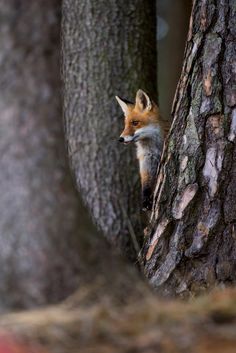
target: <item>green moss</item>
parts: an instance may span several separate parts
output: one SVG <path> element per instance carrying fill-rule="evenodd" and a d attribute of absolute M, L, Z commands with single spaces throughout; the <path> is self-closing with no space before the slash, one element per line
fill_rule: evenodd
<path fill-rule="evenodd" d="M 188 159 L 185 169 L 181 171 L 179 175 L 178 186 L 178 190 L 183 189 L 186 185 L 190 183 L 194 183 L 196 179 L 196 167 L 198 156 L 198 149 L 200 145 L 200 142 L 196 126 L 194 120 L 194 115 L 192 111 L 191 111 L 187 118 L 187 122 L 184 135 L 182 144 L 180 152 L 181 160 L 179 160 L 179 163 L 182 163 L 183 160 L 187 155 Z"/>
<path fill-rule="evenodd" d="M 202 81 L 196 81 L 196 88 L 192 90 L 196 92 L 195 93 L 191 103 L 192 111 L 192 112 L 195 117 L 199 115 L 201 105 L 202 97 Z M 194 83 L 193 87 L 193 89 L 195 85 Z"/>
<path fill-rule="evenodd" d="M 188 155 L 192 155 L 194 156 L 200 144 L 199 138 L 195 123 L 193 111 L 191 111 L 191 112 L 187 118 L 187 123 L 185 131 L 185 135 L 187 140 L 186 144 L 183 146 L 183 150 L 186 150 Z"/>
<path fill-rule="evenodd" d="M 174 151 L 175 147 L 175 143 L 173 138 L 170 138 L 168 145 L 168 153 L 172 153 Z"/>

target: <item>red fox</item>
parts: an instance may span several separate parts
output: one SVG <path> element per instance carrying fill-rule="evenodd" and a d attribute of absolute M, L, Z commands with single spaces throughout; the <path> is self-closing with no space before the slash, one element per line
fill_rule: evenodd
<path fill-rule="evenodd" d="M 135 141 L 137 148 L 137 157 L 139 161 L 139 166 L 141 179 L 142 193 L 142 206 L 143 210 L 150 210 L 152 205 L 152 199 L 156 173 L 158 165 L 160 161 L 164 141 L 169 129 L 169 123 L 161 118 L 158 107 L 149 97 L 145 92 L 139 89 L 136 95 L 135 104 L 116 96 L 116 98 L 124 113 L 125 119 L 125 127 L 118 141 L 128 144 Z"/>

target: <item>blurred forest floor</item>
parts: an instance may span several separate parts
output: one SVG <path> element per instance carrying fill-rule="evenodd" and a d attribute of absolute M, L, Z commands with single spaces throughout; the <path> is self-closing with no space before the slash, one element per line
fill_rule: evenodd
<path fill-rule="evenodd" d="M 14 314 L 9 314 L 1 317 L 0 324 L 1 329 L 0 352 L 3 344 L 7 345 L 8 349 L 3 352 L 16 353 L 44 353 L 48 352 L 63 353 L 71 352 L 96 353 L 155 352 L 176 353 L 174 352 L 203 353 L 234 353 L 236 344 L 236 289 L 218 290 L 209 295 L 200 297 L 196 299 L 190 299 L 187 303 L 179 300 L 171 301 L 165 301 L 157 298 L 145 284 L 139 284 L 135 292 L 133 288 L 118 282 L 116 288 L 112 287 L 110 283 L 99 281 L 89 287 L 80 290 L 61 305 L 48 307 L 49 308 Z"/>

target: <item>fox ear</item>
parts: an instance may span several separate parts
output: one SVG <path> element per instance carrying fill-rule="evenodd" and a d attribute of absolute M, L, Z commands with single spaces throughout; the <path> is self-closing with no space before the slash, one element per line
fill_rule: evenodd
<path fill-rule="evenodd" d="M 150 98 L 149 97 L 143 90 L 139 89 L 136 94 L 136 101 L 135 103 L 137 108 L 141 111 L 147 110 L 151 110 L 152 108 L 152 103 Z"/>
<path fill-rule="evenodd" d="M 121 97 L 115 96 L 116 99 L 125 115 L 127 115 L 132 104 L 133 103 L 131 103 L 126 100 L 119 98 Z"/>

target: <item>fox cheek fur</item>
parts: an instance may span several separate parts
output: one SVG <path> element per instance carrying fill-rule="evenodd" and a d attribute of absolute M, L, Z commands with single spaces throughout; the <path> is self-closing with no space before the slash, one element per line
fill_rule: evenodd
<path fill-rule="evenodd" d="M 160 116 L 158 107 L 143 90 L 138 90 L 136 96 L 135 102 L 134 104 L 126 100 L 116 97 L 116 98 L 124 113 L 125 119 L 125 126 L 124 130 L 120 136 L 119 141 L 125 143 L 135 142 L 137 149 L 137 157 L 139 161 L 139 165 L 142 189 L 142 205 L 144 210 L 149 210 L 152 206 L 153 193 L 155 185 L 156 173 L 158 165 L 160 161 L 164 140 L 169 128 L 168 123 L 162 120 Z"/>

